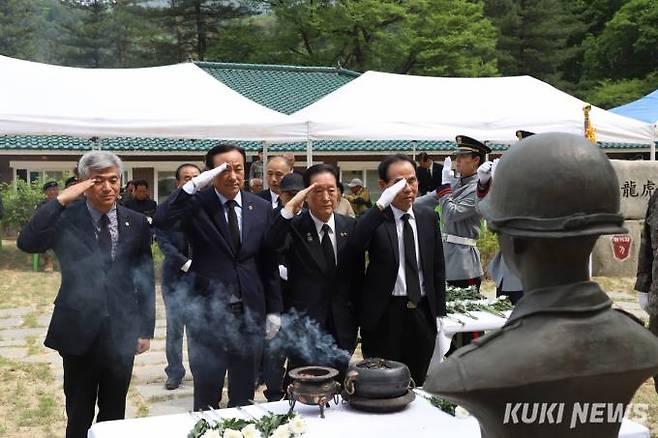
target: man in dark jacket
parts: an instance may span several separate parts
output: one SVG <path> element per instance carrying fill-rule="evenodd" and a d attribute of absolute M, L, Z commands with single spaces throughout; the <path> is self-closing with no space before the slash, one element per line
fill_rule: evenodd
<path fill-rule="evenodd" d="M 225 377 L 228 371 L 229 397 L 228 406 L 248 405 L 254 394 L 254 386 L 263 336 L 272 338 L 280 327 L 282 306 L 280 286 L 275 256 L 265 246 L 265 233 L 272 223 L 272 205 L 256 195 L 243 191 L 244 179 L 245 151 L 234 145 L 219 144 L 206 153 L 206 171 L 184 184 L 158 209 L 154 223 L 156 227 L 167 230 L 180 224 L 190 245 L 193 256 L 190 270 L 194 275 L 193 297 L 190 301 L 188 326 L 189 336 L 190 367 L 194 378 L 194 410 L 218 408 Z"/>
<path fill-rule="evenodd" d="M 444 256 L 438 217 L 433 210 L 412 205 L 419 188 L 415 170 L 415 162 L 405 155 L 394 155 L 386 158 L 379 165 L 380 186 L 383 191 L 375 206 L 365 212 L 358 222 L 352 234 L 353 244 L 368 251 L 369 262 L 359 302 L 359 311 L 363 352 L 365 357 L 379 357 L 404 362 L 409 368 L 416 385 L 422 385 L 433 353 L 436 336 L 436 317 L 446 314 Z"/>
<path fill-rule="evenodd" d="M 304 175 L 305 188 L 289 201 L 277 217 L 268 234 L 268 242 L 287 257 L 287 281 L 284 297 L 285 310 L 294 309 L 298 312 L 307 315 L 319 325 L 320 329 L 332 336 L 338 347 L 348 353 L 331 357 L 316 357 L 313 352 L 295 351 L 295 345 L 291 345 L 292 350 L 288 356 L 288 369 L 309 365 L 323 365 L 345 370 L 356 343 L 357 329 L 355 307 L 353 299 L 362 282 L 364 264 L 363 251 L 355 251 L 348 243 L 356 223 L 354 219 L 334 213 L 338 195 L 336 169 L 331 165 L 319 164 L 308 168 Z M 306 200 L 309 209 L 299 214 Z"/>
<path fill-rule="evenodd" d="M 38 253 L 53 249 L 61 265 L 62 281 L 45 342 L 46 346 L 58 351 L 63 359 L 67 422 L 66 438 L 84 438 L 93 421 L 96 402 L 99 407 L 97 421 L 124 419 L 126 396 L 131 378 L 134 356 L 149 349 L 155 326 L 155 293 L 149 227 L 145 216 L 117 205 L 122 164 L 117 156 L 108 152 L 92 151 L 81 157 L 78 168 L 83 181 L 64 190 L 59 196 L 40 207 L 19 235 L 17 246 L 25 252 Z"/>
<path fill-rule="evenodd" d="M 178 388 L 185 374 L 182 351 L 184 330 L 186 322 L 186 308 L 190 290 L 192 286 L 192 276 L 189 271 L 192 261 L 187 240 L 180 228 L 169 231 L 160 230 L 156 228 L 154 232 L 158 244 L 165 257 L 162 267 L 162 290 L 166 311 L 166 348 L 167 366 L 165 370 L 167 377 L 165 385 L 166 389 L 171 390 Z M 177 188 L 200 174 L 200 170 L 195 164 L 185 163 L 178 167 L 175 174 Z"/>
<path fill-rule="evenodd" d="M 132 199 L 127 200 L 124 204 L 125 207 L 146 215 L 148 218 L 152 219 L 155 214 L 157 203 L 149 197 L 149 188 L 146 180 L 137 180 L 133 182 L 135 187 Z"/>

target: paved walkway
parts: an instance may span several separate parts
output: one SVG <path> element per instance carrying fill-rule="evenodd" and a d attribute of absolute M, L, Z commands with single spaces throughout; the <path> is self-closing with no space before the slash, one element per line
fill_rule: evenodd
<path fill-rule="evenodd" d="M 155 338 L 152 342 L 150 351 L 136 357 L 127 410 L 127 417 L 181 413 L 191 410 L 193 405 L 192 394 L 193 390 L 192 379 L 187 360 L 187 348 L 184 344 L 184 361 L 187 371 L 182 386 L 172 392 L 164 389 L 166 360 L 165 355 L 165 329 L 164 308 L 159 291 L 158 293 L 157 317 Z M 20 361 L 48 363 L 54 375 L 61 383 L 63 376 L 61 358 L 57 353 L 42 346 L 49 321 L 50 315 L 35 316 L 33 307 L 23 307 L 10 309 L 0 309 L 0 356 Z M 633 295 L 621 292 L 609 294 L 618 306 L 646 320 L 647 316 L 639 307 Z M 257 401 L 265 401 L 260 389 L 256 396 Z M 225 404 L 227 398 L 225 393 L 223 400 Z"/>

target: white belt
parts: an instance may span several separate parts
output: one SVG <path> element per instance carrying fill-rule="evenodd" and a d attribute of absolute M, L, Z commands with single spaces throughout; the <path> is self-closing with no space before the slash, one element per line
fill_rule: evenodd
<path fill-rule="evenodd" d="M 466 246 L 477 247 L 477 240 L 475 239 L 468 238 L 447 234 L 442 234 L 442 240 L 445 242 L 462 245 Z"/>

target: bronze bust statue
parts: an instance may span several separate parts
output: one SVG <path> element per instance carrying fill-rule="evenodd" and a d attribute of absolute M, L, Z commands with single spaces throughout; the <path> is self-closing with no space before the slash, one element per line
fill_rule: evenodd
<path fill-rule="evenodd" d="M 458 350 L 444 362 L 431 367 L 423 389 L 460 404 L 479 420 L 483 438 L 617 437 L 625 409 L 640 385 L 658 371 L 658 339 L 634 320 L 612 309 L 611 299 L 589 278 L 588 259 L 597 238 L 601 234 L 623 233 L 617 177 L 606 156 L 586 138 L 570 134 L 550 133 L 528 137 L 510 148 L 499 162 L 490 192 L 480 204 L 480 209 L 492 231 L 496 232 L 505 259 L 522 281 L 525 294 L 502 329 L 491 333 Z"/>

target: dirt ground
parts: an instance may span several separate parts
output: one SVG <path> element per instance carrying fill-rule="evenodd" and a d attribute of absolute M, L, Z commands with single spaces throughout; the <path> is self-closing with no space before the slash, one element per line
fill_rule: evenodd
<path fill-rule="evenodd" d="M 0 383 L 3 389 L 0 393 L 0 437 L 63 437 L 65 424 L 64 400 L 61 385 L 61 361 L 58 355 L 42 346 L 54 298 L 60 283 L 59 273 L 32 272 L 32 257 L 17 250 L 14 242 L 5 240 L 0 251 Z M 191 408 L 191 382 L 189 373 L 180 390 L 168 393 L 161 388 L 164 382 L 164 318 L 162 304 L 158 303 L 158 321 L 152 351 L 136 360 L 135 373 L 129 394 L 128 416 L 158 415 L 176 412 L 184 412 Z M 636 303 L 636 297 L 633 291 L 633 278 L 595 278 L 609 294 L 617 305 L 646 320 L 647 316 Z M 654 435 L 658 436 L 658 396 L 651 381 L 647 381 L 635 395 L 633 403 L 647 405 L 648 411 L 646 418 L 630 416 L 630 418 L 649 427 Z M 483 289 L 489 295 L 494 294 L 494 285 L 490 282 L 484 282 Z"/>

